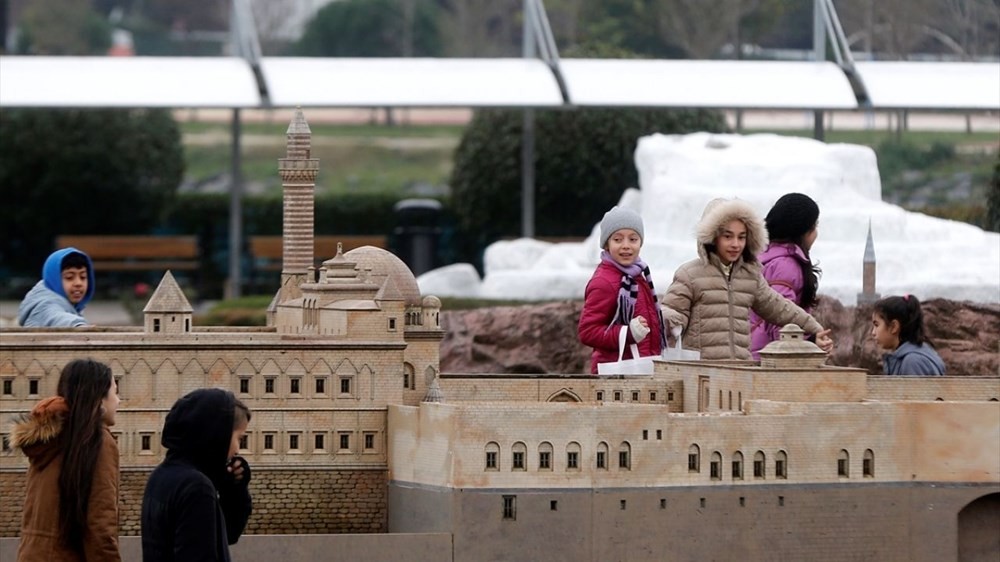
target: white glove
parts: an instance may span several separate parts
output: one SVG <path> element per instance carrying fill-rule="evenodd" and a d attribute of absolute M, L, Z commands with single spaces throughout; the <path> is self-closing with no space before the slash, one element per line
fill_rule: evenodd
<path fill-rule="evenodd" d="M 650 331 L 650 329 L 641 322 L 642 318 L 640 317 L 635 317 L 630 322 L 629 327 L 634 340 L 637 343 L 642 341 L 647 336 Z"/>
<path fill-rule="evenodd" d="M 680 343 L 682 332 L 682 326 L 671 326 L 671 334 L 673 338 L 677 343 L 677 347 L 680 347 Z"/>

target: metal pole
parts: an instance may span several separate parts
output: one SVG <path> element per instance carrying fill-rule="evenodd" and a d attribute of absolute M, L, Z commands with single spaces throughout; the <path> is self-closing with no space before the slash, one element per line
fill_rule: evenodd
<path fill-rule="evenodd" d="M 243 185 L 241 169 L 241 128 L 240 109 L 233 109 L 231 132 L 231 172 L 229 242 L 228 246 L 229 262 L 227 298 L 237 298 L 241 296 L 241 266 L 243 229 L 242 224 L 242 197 Z"/>
<path fill-rule="evenodd" d="M 522 146 L 521 155 L 522 189 L 522 237 L 531 238 L 535 237 L 534 164 L 534 118 L 533 109 L 528 108 L 523 110 Z M 536 51 L 535 38 L 534 34 L 536 29 L 533 12 L 528 3 L 534 0 L 524 0 L 523 7 L 523 58 L 529 59 L 534 58 Z"/>
<path fill-rule="evenodd" d="M 818 62 L 826 60 L 826 31 L 825 14 L 823 5 L 823 0 L 814 0 L 813 37 L 813 59 Z M 814 113 L 814 138 L 821 141 L 824 139 L 823 120 L 823 111 L 816 110 Z"/>

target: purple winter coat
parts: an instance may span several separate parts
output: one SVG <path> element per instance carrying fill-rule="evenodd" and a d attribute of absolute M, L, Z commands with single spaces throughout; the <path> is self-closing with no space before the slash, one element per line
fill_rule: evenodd
<path fill-rule="evenodd" d="M 804 284 L 802 263 L 809 267 L 811 263 L 799 246 L 793 243 L 775 242 L 770 244 L 758 257 L 762 267 L 761 274 L 774 290 L 797 305 L 802 306 L 800 301 Z M 759 351 L 769 343 L 778 339 L 781 327 L 767 322 L 751 310 L 749 317 L 751 329 L 750 351 L 754 360 L 759 360 Z M 806 311 L 811 313 L 811 308 L 805 308 Z"/>

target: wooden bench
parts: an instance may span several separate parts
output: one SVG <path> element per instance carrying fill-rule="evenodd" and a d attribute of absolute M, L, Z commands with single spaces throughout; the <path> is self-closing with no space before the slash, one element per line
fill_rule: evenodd
<path fill-rule="evenodd" d="M 386 236 L 378 235 L 321 235 L 314 237 L 314 265 L 319 266 L 322 262 L 335 256 L 337 251 L 337 242 L 342 243 L 342 248 L 344 252 L 363 246 L 372 246 L 384 249 L 388 246 Z M 258 271 L 281 271 L 282 267 L 283 242 L 281 236 L 253 236 L 249 238 L 250 250 L 254 269 Z"/>
<path fill-rule="evenodd" d="M 199 268 L 199 250 L 197 236 L 118 235 L 63 235 L 56 238 L 56 248 L 74 247 L 88 254 L 93 262 L 95 272 L 138 272 L 175 270 L 194 271 Z"/>

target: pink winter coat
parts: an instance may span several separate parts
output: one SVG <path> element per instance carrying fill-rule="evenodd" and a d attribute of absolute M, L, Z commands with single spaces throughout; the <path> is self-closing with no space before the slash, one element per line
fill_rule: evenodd
<path fill-rule="evenodd" d="M 762 267 L 761 274 L 773 289 L 787 299 L 801 306 L 800 301 L 804 285 L 803 266 L 810 267 L 810 262 L 797 244 L 786 242 L 776 242 L 770 244 L 758 257 Z M 781 326 L 769 323 L 751 310 L 749 318 L 751 329 L 751 341 L 750 350 L 754 360 L 759 360 L 759 350 L 769 343 L 778 339 Z M 811 308 L 806 308 L 806 312 L 811 312 Z"/>
<path fill-rule="evenodd" d="M 601 261 L 585 289 L 585 301 L 578 325 L 579 338 L 582 343 L 593 348 L 591 363 L 591 373 L 596 374 L 598 363 L 611 362 L 618 360 L 618 344 L 619 332 L 623 324 L 612 324 L 617 308 L 617 300 L 622 274 L 617 268 L 610 264 Z M 637 280 L 639 290 L 635 307 L 634 316 L 642 316 L 646 319 L 651 331 L 637 346 L 641 356 L 658 356 L 661 352 L 661 341 L 657 331 L 660 322 L 657 315 L 660 313 L 650 286 L 643 277 L 639 276 Z M 626 325 L 627 338 L 623 359 L 632 358 L 628 345 L 635 342 Z"/>

